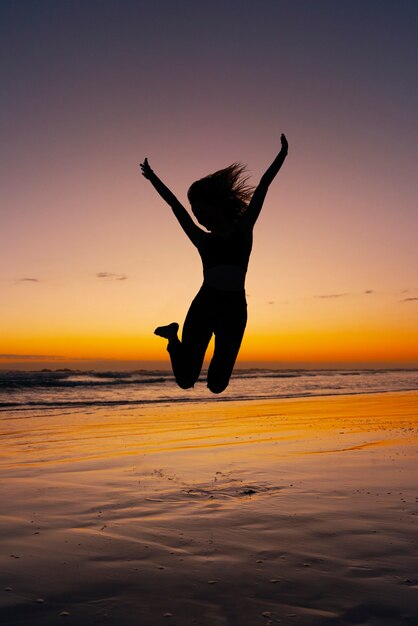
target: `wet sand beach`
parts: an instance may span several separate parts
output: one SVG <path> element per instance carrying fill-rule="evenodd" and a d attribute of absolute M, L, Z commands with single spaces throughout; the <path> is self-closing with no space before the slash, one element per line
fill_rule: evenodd
<path fill-rule="evenodd" d="M 193 626 L 352 625 L 395 626 L 418 623 L 418 392 L 265 401 L 193 403 L 124 408 L 29 410 L 1 412 L 1 514 L 0 623 L 9 626 L 28 624 L 46 626 L 59 624 L 137 626 Z"/>

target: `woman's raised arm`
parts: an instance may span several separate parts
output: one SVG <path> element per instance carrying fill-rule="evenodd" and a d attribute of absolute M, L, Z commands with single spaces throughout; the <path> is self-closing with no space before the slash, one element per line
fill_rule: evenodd
<path fill-rule="evenodd" d="M 159 194 L 169 205 L 182 228 L 191 241 L 195 245 L 204 232 L 203 230 L 196 225 L 188 212 L 169 189 L 158 177 L 153 171 L 150 166 L 146 157 L 144 162 L 140 164 L 143 176 L 150 181 L 153 186 Z"/>
<path fill-rule="evenodd" d="M 246 211 L 242 219 L 246 222 L 249 227 L 253 227 L 261 211 L 269 186 L 279 171 L 288 153 L 288 143 L 284 133 L 281 136 L 281 150 L 273 162 L 263 175 L 258 186 L 256 188 Z"/>

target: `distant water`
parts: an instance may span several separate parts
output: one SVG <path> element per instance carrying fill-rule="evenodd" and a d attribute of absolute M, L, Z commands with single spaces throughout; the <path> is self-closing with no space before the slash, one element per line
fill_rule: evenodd
<path fill-rule="evenodd" d="M 132 372 L 110 371 L 105 372 L 68 370 L 46 371 L 0 371 L 0 411 L 68 407 L 73 408 L 179 402 L 202 402 L 222 400 L 245 400 L 291 398 L 336 395 L 418 390 L 418 370 L 297 370 L 248 369 L 235 371 L 228 388 L 223 394 L 216 396 L 209 392 L 205 383 L 205 372 L 193 390 L 183 390 L 178 388 L 172 375 L 166 371 L 150 371 L 140 370 Z"/>

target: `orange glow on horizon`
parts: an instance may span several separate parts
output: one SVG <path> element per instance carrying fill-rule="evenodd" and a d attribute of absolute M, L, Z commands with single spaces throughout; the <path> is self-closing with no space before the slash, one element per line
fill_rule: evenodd
<path fill-rule="evenodd" d="M 273 362 L 304 362 L 315 363 L 334 362 L 348 365 L 354 362 L 381 362 L 390 366 L 399 363 L 407 363 L 418 366 L 418 331 L 394 329 L 389 332 L 384 329 L 365 329 L 358 330 L 349 328 L 341 330 L 300 330 L 291 332 L 249 333 L 245 336 L 238 360 L 238 362 L 266 361 Z M 3 353 L 16 355 L 14 359 L 0 357 L 2 365 L 25 359 L 25 355 L 40 355 L 39 360 L 51 358 L 62 362 L 74 360 L 92 360 L 99 359 L 127 361 L 133 360 L 154 361 L 168 361 L 164 340 L 151 334 L 127 334 L 123 335 L 63 333 L 62 335 L 45 335 L 35 338 L 29 334 L 11 338 Z M 211 343 L 206 357 L 210 358 L 213 348 Z"/>

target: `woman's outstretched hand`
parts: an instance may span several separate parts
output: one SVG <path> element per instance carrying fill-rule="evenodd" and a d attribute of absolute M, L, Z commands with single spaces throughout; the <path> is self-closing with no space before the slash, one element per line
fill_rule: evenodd
<path fill-rule="evenodd" d="M 147 158 L 145 158 L 143 163 L 140 164 L 140 166 L 142 171 L 142 175 L 147 179 L 149 179 L 153 172 L 153 171 L 150 166 Z"/>
<path fill-rule="evenodd" d="M 281 134 L 281 141 L 282 151 L 287 153 L 288 149 L 288 142 L 284 134 Z"/>

